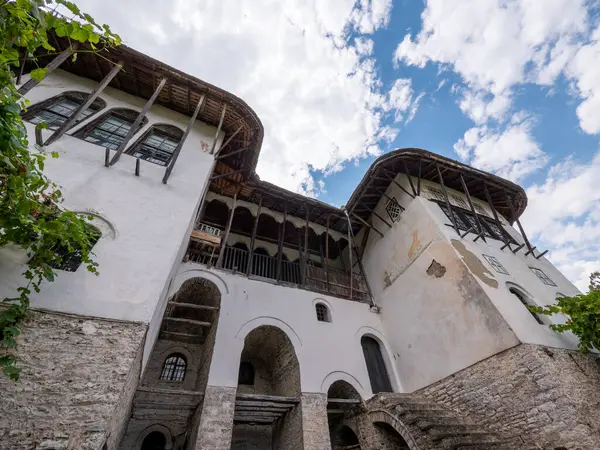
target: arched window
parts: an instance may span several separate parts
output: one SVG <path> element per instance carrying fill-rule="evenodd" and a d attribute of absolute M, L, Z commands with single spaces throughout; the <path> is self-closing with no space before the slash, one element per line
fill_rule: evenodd
<path fill-rule="evenodd" d="M 180 382 L 184 380 L 187 365 L 186 360 L 184 356 L 180 354 L 171 354 L 165 361 L 161 375 L 159 380 L 168 381 L 175 381 Z"/>
<path fill-rule="evenodd" d="M 331 322 L 331 318 L 329 310 L 327 306 L 321 303 L 318 303 L 315 305 L 317 320 L 323 322 Z"/>
<path fill-rule="evenodd" d="M 176 127 L 171 125 L 161 124 L 157 124 L 152 126 L 131 148 L 126 152 L 138 158 L 160 165 L 167 166 L 170 160 L 183 135 L 183 131 Z"/>
<path fill-rule="evenodd" d="M 367 368 L 373 394 L 376 394 L 380 392 L 393 392 L 390 380 L 379 343 L 374 339 L 368 336 L 363 336 L 361 339 L 361 344 L 363 351 Z"/>
<path fill-rule="evenodd" d="M 530 306 L 537 306 L 530 300 L 528 298 L 525 294 L 516 288 L 513 287 L 509 288 L 509 292 L 519 299 L 525 307 Z M 535 320 L 540 324 L 544 325 L 545 323 L 541 317 L 537 314 L 533 312 L 528 309 L 528 311 Z"/>
<path fill-rule="evenodd" d="M 253 365 L 249 362 L 241 362 L 240 364 L 238 380 L 238 384 L 243 385 L 254 385 L 255 375 L 255 370 Z"/>
<path fill-rule="evenodd" d="M 57 129 L 72 116 L 78 107 L 85 102 L 89 94 L 77 91 L 68 91 L 39 103 L 29 107 L 23 115 L 23 120 L 36 124 L 45 121 L 49 129 Z M 88 118 L 106 106 L 105 101 L 100 98 L 96 98 L 92 104 L 86 110 L 82 112 L 76 123 L 76 124 Z"/>
<path fill-rule="evenodd" d="M 139 113 L 133 110 L 122 108 L 117 108 L 110 110 L 94 121 L 77 132 L 75 136 L 89 142 L 112 149 L 117 149 L 129 131 Z M 147 123 L 148 119 L 144 117 L 139 126 L 137 131 Z"/>
<path fill-rule="evenodd" d="M 153 431 L 147 435 L 144 439 L 142 443 L 141 450 L 164 450 L 166 446 L 167 442 L 166 438 L 164 434 L 158 431 Z"/>

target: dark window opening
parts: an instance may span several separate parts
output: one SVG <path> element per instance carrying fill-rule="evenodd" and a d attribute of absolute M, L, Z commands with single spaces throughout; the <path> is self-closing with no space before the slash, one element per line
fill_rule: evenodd
<path fill-rule="evenodd" d="M 323 322 L 331 322 L 331 320 L 328 308 L 324 304 L 320 303 L 319 303 L 315 305 L 317 320 Z"/>
<path fill-rule="evenodd" d="M 23 115 L 23 120 L 36 124 L 45 122 L 49 129 L 55 130 L 65 123 L 86 100 L 90 94 L 74 91 L 70 91 L 51 98 L 30 107 Z M 81 113 L 79 117 L 73 126 L 88 118 L 106 106 L 106 104 L 101 98 L 96 98 L 92 104 L 87 109 Z"/>
<path fill-rule="evenodd" d="M 518 290 L 514 288 L 510 288 L 509 291 L 510 292 L 520 300 L 522 304 L 526 307 L 530 306 L 534 306 L 536 305 L 531 305 L 524 294 Z M 539 324 L 543 325 L 545 324 L 543 320 L 539 317 L 539 315 L 533 312 L 528 309 L 529 312 L 532 316 Z"/>
<path fill-rule="evenodd" d="M 477 217 L 483 228 L 484 234 L 485 237 L 497 240 L 503 241 L 507 240 L 514 244 L 518 243 L 501 227 L 491 218 L 477 214 Z M 472 229 L 471 231 L 479 230 L 476 217 L 471 212 L 458 207 L 453 207 L 452 210 L 459 229 L 465 231 Z M 445 203 L 437 202 L 436 202 L 448 218 L 448 219 L 452 220 L 450 211 Z"/>
<path fill-rule="evenodd" d="M 82 262 L 83 256 L 81 249 L 69 249 L 68 247 L 61 245 L 57 245 L 54 249 L 55 259 L 48 264 L 55 269 L 71 272 L 74 272 L 78 269 Z M 86 233 L 90 242 L 90 251 L 101 237 L 101 233 L 97 228 L 90 224 L 86 224 Z"/>
<path fill-rule="evenodd" d="M 250 385 L 250 386 L 254 385 L 255 379 L 255 371 L 253 365 L 249 362 L 241 362 L 239 370 L 238 383 L 240 385 Z"/>
<path fill-rule="evenodd" d="M 113 109 L 108 112 L 78 132 L 77 131 L 76 136 L 86 141 L 115 150 L 119 147 L 127 135 L 139 113 L 137 111 L 126 109 Z M 149 121 L 144 117 L 139 126 L 137 131 Z"/>
<path fill-rule="evenodd" d="M 183 133 L 179 128 L 168 125 L 155 125 L 138 140 L 127 152 L 135 157 L 160 165 L 165 166 L 170 162 L 174 152 L 182 138 Z"/>
<path fill-rule="evenodd" d="M 175 354 L 170 356 L 166 359 L 160 376 L 160 380 L 169 381 L 182 382 L 184 379 L 187 365 L 186 360 L 184 356 L 180 354 Z"/>
<path fill-rule="evenodd" d="M 143 440 L 141 450 L 165 450 L 167 442 L 166 438 L 163 433 L 157 431 L 153 431 L 146 436 Z"/>

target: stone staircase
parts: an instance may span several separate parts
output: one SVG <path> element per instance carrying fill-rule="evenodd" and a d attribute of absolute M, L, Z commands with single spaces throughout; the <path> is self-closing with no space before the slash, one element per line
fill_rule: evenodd
<path fill-rule="evenodd" d="M 406 441 L 412 439 L 413 448 L 415 444 L 419 450 L 481 450 L 485 449 L 504 450 L 532 450 L 524 445 L 521 439 L 507 436 L 485 429 L 482 425 L 472 422 L 453 411 L 416 394 L 383 393 L 379 394 L 363 404 L 362 410 L 359 414 L 371 422 L 376 424 L 384 421 L 398 430 L 403 429 Z"/>

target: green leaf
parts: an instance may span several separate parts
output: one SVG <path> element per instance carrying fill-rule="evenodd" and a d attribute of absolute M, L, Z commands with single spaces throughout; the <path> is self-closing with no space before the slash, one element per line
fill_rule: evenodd
<path fill-rule="evenodd" d="M 30 73 L 31 78 L 39 82 L 43 80 L 46 76 L 47 70 L 46 68 L 39 68 L 32 70 Z"/>

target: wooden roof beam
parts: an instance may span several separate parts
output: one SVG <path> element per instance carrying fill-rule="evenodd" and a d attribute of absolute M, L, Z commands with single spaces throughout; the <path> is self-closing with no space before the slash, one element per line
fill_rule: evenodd
<path fill-rule="evenodd" d="M 77 50 L 79 46 L 79 42 L 74 42 L 71 46 L 62 52 L 58 55 L 45 67 L 46 71 L 44 79 L 60 66 Z M 32 88 L 38 85 L 40 81 L 30 78 L 25 84 L 18 89 L 18 93 L 23 96 L 27 94 Z"/>

